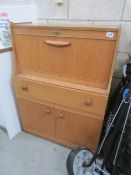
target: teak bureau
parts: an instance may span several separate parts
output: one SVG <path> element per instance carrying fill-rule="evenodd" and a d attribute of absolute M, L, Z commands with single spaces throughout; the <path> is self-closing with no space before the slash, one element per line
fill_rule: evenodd
<path fill-rule="evenodd" d="M 32 24 L 11 24 L 15 59 L 15 70 L 13 78 L 13 83 L 18 104 L 21 122 L 23 129 L 28 132 L 56 142 L 70 147 L 81 146 L 86 146 L 94 151 L 98 144 L 109 94 L 113 71 L 115 58 L 119 36 L 119 27 L 105 26 L 56 26 Z"/>

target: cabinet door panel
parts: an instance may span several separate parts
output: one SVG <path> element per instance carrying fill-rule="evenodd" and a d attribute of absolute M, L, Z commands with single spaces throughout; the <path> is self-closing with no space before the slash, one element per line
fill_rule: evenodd
<path fill-rule="evenodd" d="M 55 119 L 53 115 L 54 111 L 55 110 L 51 107 L 46 106 L 38 104 L 33 102 L 20 99 L 18 101 L 19 109 L 21 117 L 22 126 L 24 130 L 43 137 L 54 137 L 55 135 Z"/>
<path fill-rule="evenodd" d="M 107 88 L 109 80 L 111 69 L 114 52 L 115 45 L 115 41 L 109 40 L 99 40 L 83 38 L 74 38 L 70 37 L 70 38 L 66 37 L 66 38 L 38 36 L 26 35 L 16 35 L 15 38 L 17 53 L 18 58 L 18 62 L 20 66 L 21 71 L 32 71 L 35 73 L 40 73 L 52 76 L 57 78 L 60 77 L 63 81 L 66 77 L 70 81 L 75 80 L 76 83 L 83 81 L 82 83 L 98 87 Z M 64 43 L 70 43 L 67 45 L 62 47 L 58 46 L 54 46 L 47 44 L 47 41 L 51 43 L 52 42 L 57 44 Z"/>
<path fill-rule="evenodd" d="M 46 106 L 42 106 L 43 109 L 42 114 L 40 120 L 40 122 L 38 124 L 38 132 L 42 137 L 42 135 L 45 136 L 49 136 L 54 138 L 55 136 L 55 122 L 54 109 L 51 107 Z"/>
<path fill-rule="evenodd" d="M 72 144 L 80 146 L 86 146 L 91 149 L 95 150 L 97 147 L 99 140 L 102 125 L 103 121 L 99 120 L 85 116 L 82 116 L 80 115 L 67 112 L 64 112 L 60 110 L 57 110 L 56 116 L 57 116 L 56 135 L 56 137 L 57 139 L 62 141 L 62 140 L 69 145 L 69 143 Z"/>

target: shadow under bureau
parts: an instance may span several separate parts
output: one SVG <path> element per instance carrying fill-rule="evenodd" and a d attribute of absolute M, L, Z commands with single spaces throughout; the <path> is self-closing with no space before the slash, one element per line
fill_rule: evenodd
<path fill-rule="evenodd" d="M 13 41 L 14 57 L 15 69 L 13 77 L 13 82 L 17 101 L 20 115 L 21 122 L 23 129 L 28 132 L 70 147 L 81 146 L 86 146 L 94 151 L 98 144 L 109 94 L 113 71 L 116 53 L 120 32 L 119 27 L 108 26 L 64 26 L 29 24 L 12 24 L 11 26 Z"/>

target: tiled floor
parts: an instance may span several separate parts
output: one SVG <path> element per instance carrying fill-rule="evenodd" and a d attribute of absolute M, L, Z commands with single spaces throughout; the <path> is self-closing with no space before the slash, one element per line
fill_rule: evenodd
<path fill-rule="evenodd" d="M 10 140 L 8 138 L 7 134 L 2 130 L 0 130 L 0 175 L 67 175 L 66 166 L 66 160 L 70 150 L 66 148 L 48 141 L 41 139 L 26 133 L 22 132 L 15 137 L 14 139 Z"/>

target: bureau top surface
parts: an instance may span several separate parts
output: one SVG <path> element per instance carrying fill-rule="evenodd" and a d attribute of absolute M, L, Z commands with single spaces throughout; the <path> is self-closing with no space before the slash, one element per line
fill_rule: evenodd
<path fill-rule="evenodd" d="M 102 31 L 117 31 L 121 28 L 120 27 L 119 25 L 82 25 L 84 24 L 80 25 L 69 25 L 65 24 L 67 25 L 62 24 L 64 25 L 60 24 L 49 24 L 33 23 L 12 23 L 11 26 L 14 27 L 19 27 L 34 28 L 54 28 L 65 29 L 69 30 L 70 29 L 81 30 L 85 30 L 89 31 L 87 30 Z"/>

